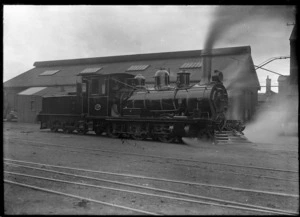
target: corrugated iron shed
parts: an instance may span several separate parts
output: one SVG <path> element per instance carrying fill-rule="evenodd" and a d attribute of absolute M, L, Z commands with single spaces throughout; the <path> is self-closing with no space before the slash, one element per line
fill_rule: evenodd
<path fill-rule="evenodd" d="M 202 50 L 194 50 L 190 51 L 181 51 L 161 53 L 157 53 L 130 55 L 90 58 L 65 60 L 34 62 L 34 68 L 4 83 L 4 87 L 25 87 L 69 85 L 75 85 L 79 73 L 90 68 L 101 68 L 97 73 L 102 74 L 125 73 L 136 75 L 141 74 L 145 77 L 147 83 L 152 83 L 155 72 L 161 68 L 165 68 L 170 71 L 170 78 L 171 82 L 176 81 L 176 74 L 181 71 L 180 67 L 187 63 L 202 62 L 203 54 Z M 250 46 L 245 46 L 241 47 L 235 47 L 229 48 L 213 49 L 211 53 L 212 61 L 212 69 L 224 72 L 224 85 L 230 87 L 234 84 L 250 86 L 259 88 L 259 82 L 254 67 L 251 55 L 251 50 Z M 187 70 L 191 73 L 191 81 L 197 82 L 201 79 L 202 73 L 202 67 Z M 139 65 L 150 65 L 143 70 L 137 71 L 127 71 L 130 67 Z M 56 73 L 49 76 L 42 76 L 41 74 L 50 70 L 60 70 Z"/>

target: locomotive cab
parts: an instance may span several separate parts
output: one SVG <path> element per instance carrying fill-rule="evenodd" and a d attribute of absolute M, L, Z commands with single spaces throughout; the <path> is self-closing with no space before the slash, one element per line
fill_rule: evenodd
<path fill-rule="evenodd" d="M 127 84 L 127 80 L 133 79 L 134 75 L 124 74 L 112 74 L 108 75 L 102 74 L 90 74 L 88 75 L 84 75 L 82 80 L 86 82 L 87 98 L 87 106 L 88 104 L 87 113 L 87 117 L 95 117 L 120 116 L 120 109 L 123 98 L 125 98 L 133 88 Z"/>

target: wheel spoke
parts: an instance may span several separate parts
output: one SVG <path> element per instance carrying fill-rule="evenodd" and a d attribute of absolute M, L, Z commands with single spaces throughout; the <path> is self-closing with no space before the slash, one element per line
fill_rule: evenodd
<path fill-rule="evenodd" d="M 114 138 L 118 138 L 120 135 L 120 133 L 116 133 L 112 131 L 114 130 L 113 127 L 115 126 L 112 125 L 110 125 L 107 127 L 107 131 L 106 132 L 109 137 Z"/>
<path fill-rule="evenodd" d="M 157 135 L 157 139 L 162 142 L 166 143 L 170 143 L 174 141 L 174 137 L 173 137 L 169 134 L 162 134 L 158 136 Z"/>
<path fill-rule="evenodd" d="M 145 140 L 147 137 L 147 135 L 144 130 L 143 132 L 143 127 L 141 123 L 135 123 L 130 125 L 130 129 L 131 137 L 136 140 Z"/>
<path fill-rule="evenodd" d="M 96 128 L 95 132 L 97 136 L 98 135 L 101 135 L 103 132 L 100 128 Z"/>
<path fill-rule="evenodd" d="M 145 140 L 146 139 L 146 135 L 142 134 L 132 134 L 131 137 L 136 140 Z"/>
<path fill-rule="evenodd" d="M 49 129 L 53 132 L 58 132 L 58 131 L 60 127 L 60 122 L 59 121 L 55 121 L 52 123 L 52 127 Z"/>

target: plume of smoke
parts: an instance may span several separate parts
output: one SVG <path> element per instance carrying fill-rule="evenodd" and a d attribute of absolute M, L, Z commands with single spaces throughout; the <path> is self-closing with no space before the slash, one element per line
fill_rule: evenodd
<path fill-rule="evenodd" d="M 243 41 L 244 44 L 253 41 L 253 33 L 263 29 L 267 29 L 276 24 L 278 20 L 285 25 L 285 22 L 294 18 L 293 7 L 289 6 L 217 6 L 215 10 L 212 21 L 204 42 L 204 50 L 208 50 L 213 49 L 218 42 L 223 41 Z M 226 70 L 231 72 L 226 75 L 228 76 L 226 81 L 224 81 L 224 85 L 229 92 L 229 97 L 231 98 L 246 86 L 256 86 L 252 79 L 247 80 L 243 79 L 238 79 L 238 77 L 250 76 L 244 64 L 237 64 Z M 230 110 L 228 113 L 229 119 L 240 119 L 239 108 L 240 103 L 236 100 L 231 101 Z M 231 88 L 235 90 L 235 92 L 230 92 Z"/>
<path fill-rule="evenodd" d="M 280 144 L 285 143 L 290 136 L 298 136 L 298 99 L 291 99 L 286 97 L 282 97 L 265 107 L 260 110 L 254 120 L 250 124 L 246 126 L 244 132 L 248 139 L 253 142 L 260 143 Z"/>
<path fill-rule="evenodd" d="M 224 71 L 226 71 L 226 79 L 223 83 L 227 91 L 229 99 L 229 108 L 226 116 L 228 119 L 239 120 L 242 118 L 241 108 L 240 108 L 243 95 L 243 91 L 245 90 L 245 87 L 254 86 L 258 85 L 253 81 L 255 80 L 248 76 L 252 76 L 248 72 L 249 68 L 248 63 L 249 65 L 250 61 L 244 61 L 247 59 L 242 59 L 239 61 L 237 60 L 234 64 L 230 64 Z M 245 77 L 249 78 L 250 79 L 245 79 Z"/>
<path fill-rule="evenodd" d="M 294 8 L 290 6 L 218 6 L 215 11 L 211 25 L 206 37 L 204 45 L 204 49 L 212 49 L 216 43 L 221 39 L 225 37 L 226 39 L 226 33 L 230 32 L 230 36 L 237 38 L 241 35 L 244 37 L 252 32 L 245 32 L 250 29 L 246 26 L 251 26 L 250 31 L 258 31 L 258 26 L 262 27 L 275 20 L 287 20 L 294 16 L 294 14 L 289 12 Z"/>

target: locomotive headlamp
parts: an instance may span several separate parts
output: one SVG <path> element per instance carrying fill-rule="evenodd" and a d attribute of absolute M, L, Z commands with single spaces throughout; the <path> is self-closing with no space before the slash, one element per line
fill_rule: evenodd
<path fill-rule="evenodd" d="M 221 71 L 215 70 L 212 77 L 212 81 L 217 82 L 222 82 L 223 80 L 223 73 Z"/>

